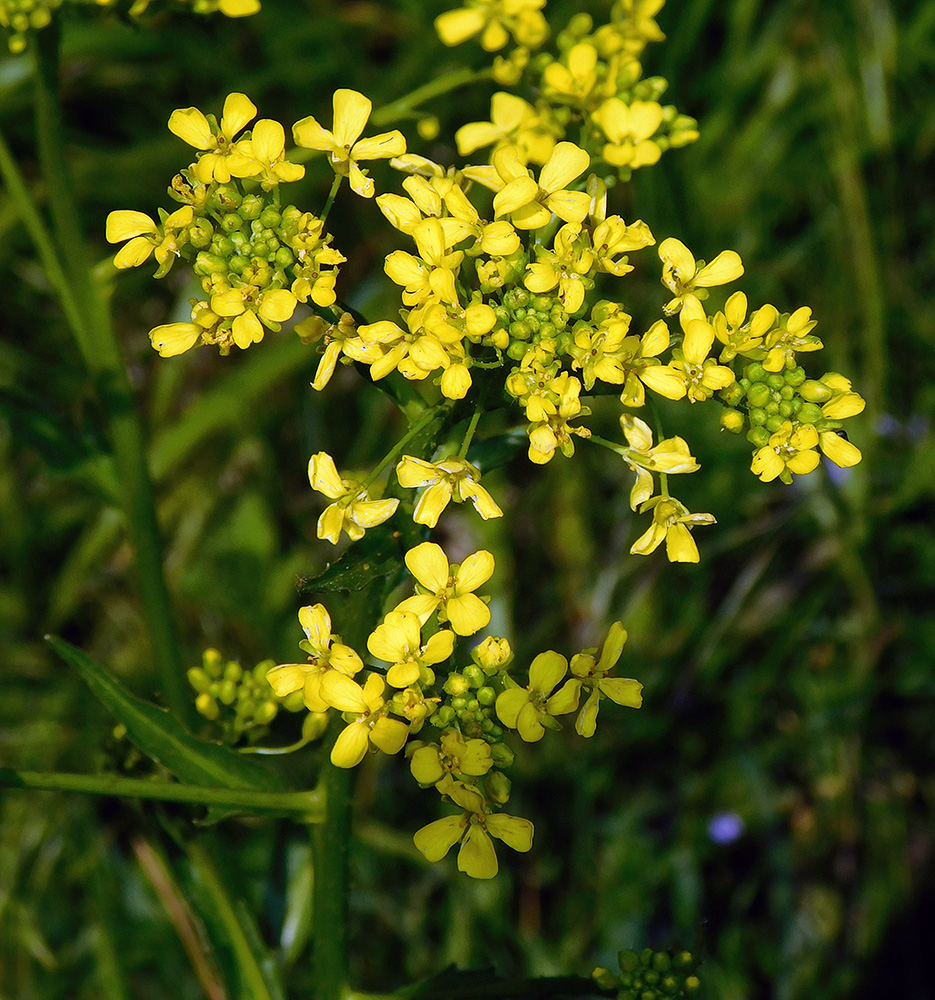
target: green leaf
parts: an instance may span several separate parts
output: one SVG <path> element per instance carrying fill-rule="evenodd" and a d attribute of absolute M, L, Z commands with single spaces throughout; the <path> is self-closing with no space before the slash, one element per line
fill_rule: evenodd
<path fill-rule="evenodd" d="M 188 731 L 177 718 L 168 711 L 135 696 L 84 652 L 58 637 L 46 636 L 48 643 L 57 654 L 78 672 L 98 699 L 126 729 L 128 738 L 139 750 L 164 767 L 178 779 L 192 784 L 239 789 L 282 791 L 284 786 L 280 778 L 256 759 L 243 756 L 224 746 L 200 740 Z"/>

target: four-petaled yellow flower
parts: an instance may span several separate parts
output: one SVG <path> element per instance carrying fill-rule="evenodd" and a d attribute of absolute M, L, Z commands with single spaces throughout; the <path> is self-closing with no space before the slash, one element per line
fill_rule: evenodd
<path fill-rule="evenodd" d="M 351 189 L 360 196 L 369 198 L 374 196 L 374 182 L 358 165 L 358 161 L 391 158 L 406 153 L 406 142 L 401 132 L 395 130 L 360 140 L 372 109 L 372 102 L 361 93 L 348 89 L 338 89 L 333 96 L 333 132 L 327 130 L 311 115 L 293 125 L 293 137 L 298 146 L 328 152 L 331 164 L 336 174 L 349 177 Z"/>
<path fill-rule="evenodd" d="M 372 655 L 391 664 L 386 676 L 388 684 L 397 688 L 404 688 L 420 680 L 427 668 L 447 660 L 452 654 L 454 643 L 454 633 L 450 630 L 442 630 L 433 634 L 423 646 L 421 639 L 421 627 L 418 617 L 410 611 L 390 611 L 369 637 L 367 647 Z M 425 683 L 434 683 L 434 673 L 427 670 Z"/>
<path fill-rule="evenodd" d="M 266 289 L 261 291 L 254 285 L 245 285 L 211 295 L 210 309 L 219 316 L 233 319 L 231 330 L 233 342 L 242 349 L 263 340 L 265 324 L 279 324 L 291 318 L 297 305 L 296 295 L 285 289 Z"/>
<path fill-rule="evenodd" d="M 631 554 L 649 555 L 665 540 L 668 560 L 674 562 L 699 562 L 699 556 L 697 546 L 690 532 L 690 528 L 700 525 L 717 523 L 711 514 L 691 514 L 682 503 L 672 497 L 656 496 L 644 502 L 640 509 L 641 513 L 651 509 L 653 513 L 653 525 L 630 547 Z"/>
<path fill-rule="evenodd" d="M 555 145 L 555 138 L 544 126 L 539 115 L 533 107 L 518 96 L 503 92 L 496 92 L 491 99 L 491 122 L 470 122 L 457 130 L 455 138 L 459 154 L 464 157 L 485 146 L 493 145 L 497 148 L 506 144 L 516 145 L 527 161 L 545 164 Z"/>
<path fill-rule="evenodd" d="M 485 799 L 477 788 L 458 782 L 446 787 L 445 794 L 463 810 L 463 815 L 446 817 L 429 824 L 418 831 L 413 838 L 415 845 L 428 860 L 433 862 L 441 860 L 455 844 L 461 843 L 458 859 L 458 869 L 471 877 L 482 879 L 492 878 L 497 874 L 498 864 L 491 836 L 498 838 L 514 850 L 524 852 L 531 849 L 534 830 L 533 824 L 526 819 L 490 812 Z"/>
<path fill-rule="evenodd" d="M 675 474 L 691 473 L 701 468 L 691 453 L 687 442 L 679 436 L 662 440 L 654 447 L 652 431 L 644 421 L 630 414 L 620 416 L 620 424 L 629 445 L 624 456 L 625 460 L 638 476 L 630 494 L 630 506 L 634 511 L 652 495 L 654 484 L 652 473 Z"/>
<path fill-rule="evenodd" d="M 231 93 L 225 100 L 221 121 L 219 126 L 195 107 L 174 110 L 168 122 L 169 130 L 194 148 L 204 151 L 191 169 L 197 179 L 206 185 L 214 181 L 227 184 L 233 177 L 248 177 L 259 171 L 258 166 L 233 138 L 257 115 L 257 107 L 243 93 Z"/>
<path fill-rule="evenodd" d="M 397 607 L 396 611 L 411 611 L 424 623 L 434 612 L 438 612 L 440 621 L 449 621 L 454 632 L 461 636 L 471 635 L 485 627 L 490 622 L 490 612 L 485 602 L 473 592 L 489 580 L 495 567 L 494 558 L 488 550 L 479 550 L 466 558 L 452 576 L 447 556 L 438 544 L 425 542 L 408 551 L 405 557 L 406 567 L 424 591 L 406 599 Z"/>
<path fill-rule="evenodd" d="M 580 680 L 576 678 L 569 679 L 558 692 L 551 694 L 566 675 L 568 667 L 567 659 L 556 652 L 550 650 L 537 655 L 529 667 L 529 688 L 512 687 L 502 692 L 496 699 L 496 712 L 502 722 L 511 729 L 517 729 L 522 739 L 528 742 L 541 740 L 546 728 L 560 729 L 553 716 L 569 713 L 577 709 L 580 689 Z"/>
<path fill-rule="evenodd" d="M 814 471 L 820 461 L 818 453 L 814 450 L 819 443 L 819 434 L 816 428 L 809 424 L 795 424 L 787 420 L 770 436 L 768 445 L 757 450 L 751 464 L 751 471 L 764 482 L 770 482 L 778 477 L 786 484 L 792 483 L 792 474 L 804 475 Z"/>
<path fill-rule="evenodd" d="M 589 153 L 570 142 L 560 142 L 554 148 L 548 160 L 541 170 L 538 182 L 531 177 L 515 146 L 505 146 L 496 151 L 491 159 L 496 174 L 489 174 L 488 181 L 498 193 L 494 197 L 493 206 L 496 217 L 508 216 L 516 228 L 526 230 L 538 229 L 547 225 L 553 213 L 566 222 L 582 222 L 587 215 L 592 199 L 585 191 L 570 191 L 565 188 L 584 172 L 590 164 Z"/>
<path fill-rule="evenodd" d="M 476 738 L 466 740 L 457 729 L 448 729 L 441 735 L 439 747 L 432 744 L 417 747 L 410 760 L 411 772 L 418 783 L 423 786 L 434 785 L 444 782 L 446 787 L 451 779 L 457 779 L 464 776 L 477 777 L 486 774 L 493 765 L 489 742 Z"/>
<path fill-rule="evenodd" d="M 322 698 L 331 706 L 344 713 L 348 724 L 338 737 L 331 751 L 331 761 L 336 767 L 353 768 L 362 761 L 371 744 L 388 755 L 399 753 L 409 734 L 409 726 L 400 720 L 388 717 L 389 707 L 382 697 L 385 687 L 384 679 L 376 674 L 370 674 L 363 687 L 349 677 L 336 671 L 330 671 L 322 678 L 320 691 Z"/>
<path fill-rule="evenodd" d="M 452 458 L 433 463 L 409 456 L 403 456 L 396 469 L 397 477 L 401 486 L 408 489 L 427 487 L 417 502 L 413 515 L 413 521 L 433 528 L 451 499 L 458 503 L 470 500 L 479 514 L 485 519 L 502 516 L 502 511 L 487 491 L 479 483 L 480 471 L 464 459 Z"/>
<path fill-rule="evenodd" d="M 365 529 L 381 524 L 394 514 L 399 504 L 398 498 L 371 500 L 367 490 L 358 484 L 341 478 L 336 469 L 333 458 L 325 452 L 318 452 L 309 460 L 308 473 L 312 488 L 322 493 L 328 498 L 337 501 L 327 507 L 320 517 L 317 526 L 317 536 L 337 544 L 342 530 L 355 542 L 364 536 Z"/>
<path fill-rule="evenodd" d="M 105 235 L 108 242 L 113 243 L 128 241 L 115 255 L 113 263 L 119 270 L 141 265 L 153 254 L 159 266 L 154 276 L 163 277 L 170 270 L 181 248 L 188 240 L 188 228 L 195 217 L 191 205 L 185 205 L 167 216 L 160 226 L 144 213 L 130 210 L 119 210 L 111 212 L 107 217 Z"/>
<path fill-rule="evenodd" d="M 583 651 L 571 658 L 570 671 L 580 682 L 582 687 L 591 691 L 576 720 L 575 730 L 580 735 L 589 739 L 595 732 L 600 700 L 606 696 L 617 704 L 627 707 L 638 708 L 642 705 L 642 683 L 630 678 L 609 678 L 605 675 L 618 661 L 627 638 L 627 633 L 619 620 L 611 625 L 601 651 L 600 658 L 595 660 L 593 649 Z"/>
<path fill-rule="evenodd" d="M 721 252 L 709 264 L 697 263 L 691 253 L 682 242 L 674 238 L 668 238 L 659 245 L 658 252 L 663 264 L 662 284 L 672 292 L 674 298 L 663 308 L 666 315 L 672 315 L 680 310 L 685 302 L 693 298 L 700 300 L 708 296 L 707 288 L 728 283 L 741 276 L 744 270 L 740 257 L 735 251 L 727 250 Z"/>
<path fill-rule="evenodd" d="M 436 30 L 443 43 L 449 47 L 458 45 L 479 34 L 482 47 L 489 52 L 499 51 L 507 44 L 511 34 L 520 46 L 535 48 L 542 44 L 548 36 L 549 31 L 547 22 L 541 12 L 547 0 L 471 0 L 468 6 L 446 12 L 438 16 L 435 21 Z"/>
<path fill-rule="evenodd" d="M 634 101 L 629 106 L 617 97 L 612 97 L 599 107 L 592 116 L 609 141 L 603 148 L 603 156 L 607 163 L 617 167 L 635 169 L 656 163 L 661 155 L 661 147 L 651 139 L 663 122 L 663 110 L 660 104 L 653 101 Z"/>
<path fill-rule="evenodd" d="M 322 677 L 328 670 L 336 670 L 349 677 L 356 675 L 363 667 L 362 659 L 352 648 L 341 642 L 340 636 L 332 633 L 330 615 L 322 604 L 300 608 L 298 616 L 306 636 L 298 645 L 309 654 L 309 662 L 298 664 L 281 664 L 269 670 L 265 676 L 278 697 L 285 697 L 295 691 L 302 690 L 304 703 L 310 711 L 318 713 L 326 712 L 330 705 L 320 697 L 320 686 Z"/>

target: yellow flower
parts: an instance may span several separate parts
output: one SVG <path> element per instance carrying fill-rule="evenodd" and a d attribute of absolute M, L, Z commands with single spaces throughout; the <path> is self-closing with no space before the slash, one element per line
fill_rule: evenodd
<path fill-rule="evenodd" d="M 630 506 L 634 511 L 651 496 L 654 484 L 652 473 L 677 474 L 696 472 L 700 467 L 690 452 L 688 444 L 679 436 L 665 439 L 654 446 L 652 431 L 644 421 L 630 414 L 620 416 L 620 424 L 629 445 L 623 457 L 638 476 L 630 494 Z"/>
<path fill-rule="evenodd" d="M 496 148 L 508 144 L 515 145 L 527 162 L 545 163 L 555 146 L 555 138 L 545 127 L 539 114 L 532 106 L 518 96 L 503 92 L 496 92 L 491 99 L 491 122 L 473 122 L 460 127 L 454 135 L 459 154 L 464 157 L 483 147 L 492 145 Z"/>
<path fill-rule="evenodd" d="M 186 322 L 177 322 L 158 326 L 152 329 L 149 334 L 152 346 L 163 357 L 172 357 L 181 354 L 195 346 L 202 335 L 203 331 L 201 327 L 194 323 Z"/>
<path fill-rule="evenodd" d="M 578 107 L 585 108 L 593 102 L 589 100 L 600 81 L 597 70 L 598 53 L 592 44 L 584 42 L 572 46 L 567 55 L 567 67 L 558 61 L 550 62 L 542 74 L 543 90 L 552 99 Z"/>
<path fill-rule="evenodd" d="M 611 216 L 598 223 L 593 232 L 592 239 L 598 269 L 616 276 L 621 276 L 632 270 L 624 257 L 622 261 L 613 259 L 618 255 L 638 250 L 655 243 L 655 239 L 648 227 L 641 219 L 627 226 L 620 216 Z"/>
<path fill-rule="evenodd" d="M 228 183 L 232 176 L 241 177 L 252 176 L 257 166 L 239 147 L 234 138 L 257 114 L 257 107 L 243 93 L 231 93 L 225 100 L 221 121 L 219 127 L 213 117 L 209 118 L 196 108 L 176 109 L 171 115 L 168 124 L 169 130 L 190 145 L 203 152 L 191 170 L 201 183 Z"/>
<path fill-rule="evenodd" d="M 327 507 L 320 517 L 317 526 L 317 536 L 336 545 L 343 530 L 353 542 L 362 538 L 366 529 L 381 524 L 394 514 L 399 504 L 399 499 L 370 500 L 368 491 L 357 484 L 341 478 L 337 471 L 332 457 L 323 451 L 312 456 L 309 462 L 308 473 L 312 488 L 322 493 L 328 498 L 337 501 Z"/>
<path fill-rule="evenodd" d="M 581 405 L 579 398 L 581 383 L 573 376 L 564 374 L 550 381 L 549 391 L 557 395 L 559 400 L 556 412 L 544 416 L 526 429 L 529 439 L 528 458 L 535 464 L 547 464 L 557 449 L 567 458 L 574 454 L 573 436 L 588 438 L 592 432 L 586 427 L 571 427 L 569 421 L 574 418 L 589 415 L 590 409 Z M 527 417 L 530 408 L 527 404 Z"/>
<path fill-rule="evenodd" d="M 413 612 L 423 624 L 437 610 L 440 621 L 449 621 L 455 633 L 462 636 L 472 635 L 490 622 L 490 612 L 484 601 L 472 592 L 489 580 L 495 567 L 494 558 L 487 550 L 479 550 L 466 558 L 452 576 L 447 557 L 439 545 L 431 542 L 425 542 L 408 551 L 405 557 L 406 566 L 423 591 L 403 601 L 395 610 Z"/>
<path fill-rule="evenodd" d="M 553 716 L 570 713 L 577 708 L 581 681 L 574 677 L 566 682 L 558 692 L 551 694 L 566 675 L 568 667 L 567 659 L 556 652 L 550 650 L 537 655 L 529 667 L 529 684 L 528 688 L 510 687 L 498 695 L 495 705 L 498 717 L 508 728 L 517 729 L 522 739 L 528 742 L 538 741 L 543 737 L 546 727 L 557 730 L 561 728 Z"/>
<path fill-rule="evenodd" d="M 663 309 L 668 316 L 678 312 L 688 298 L 704 299 L 708 296 L 707 288 L 727 283 L 741 276 L 744 271 L 740 256 L 734 251 L 724 250 L 709 264 L 705 265 L 703 261 L 697 263 L 685 245 L 675 238 L 668 238 L 659 245 L 658 252 L 663 264 L 662 284 L 672 292 L 674 297 Z"/>
<path fill-rule="evenodd" d="M 530 176 L 515 146 L 503 146 L 492 155 L 492 163 L 497 175 L 489 175 L 489 182 L 498 193 L 494 197 L 493 206 L 496 217 L 508 216 L 516 228 L 526 230 L 538 229 L 548 225 L 553 213 L 566 222 L 582 222 L 587 215 L 592 199 L 585 191 L 569 191 L 564 189 L 588 168 L 590 161 L 589 153 L 570 142 L 560 142 L 554 148 L 548 160 L 541 170 L 538 183 Z"/>
<path fill-rule="evenodd" d="M 278 121 L 263 118 L 252 128 L 251 139 L 238 142 L 238 149 L 253 160 L 255 167 L 249 176 L 259 177 L 261 186 L 265 190 L 270 190 L 280 183 L 297 181 L 305 175 L 305 166 L 287 161 L 284 157 L 285 135 L 283 127 Z"/>
<path fill-rule="evenodd" d="M 819 432 L 819 447 L 823 454 L 832 462 L 842 468 L 850 468 L 862 461 L 862 454 L 860 450 L 843 436 L 843 432 L 838 432 L 831 430 Z"/>
<path fill-rule="evenodd" d="M 661 155 L 661 147 L 650 138 L 656 133 L 662 123 L 664 109 L 656 102 L 635 101 L 629 106 L 617 97 L 612 97 L 599 107 L 592 116 L 609 141 L 603 148 L 603 156 L 606 162 L 615 167 L 635 169 L 656 163 Z"/>
<path fill-rule="evenodd" d="M 361 762 L 371 745 L 389 755 L 397 753 L 401 750 L 409 734 L 409 726 L 400 720 L 388 717 L 389 707 L 382 697 L 385 687 L 383 679 L 378 674 L 370 674 L 363 688 L 349 677 L 331 670 L 323 678 L 321 684 L 321 696 L 330 705 L 345 714 L 348 724 L 338 737 L 332 749 L 330 761 L 337 767 L 352 768 Z"/>
<path fill-rule="evenodd" d="M 106 222 L 105 236 L 109 243 L 128 241 L 114 256 L 114 266 L 120 270 L 141 265 L 153 254 L 159 266 L 155 276 L 162 277 L 170 270 L 180 250 L 188 241 L 188 228 L 195 217 L 191 205 L 185 205 L 167 216 L 160 226 L 144 213 L 127 210 L 120 210 L 109 213 Z"/>
<path fill-rule="evenodd" d="M 548 36 L 549 29 L 541 10 L 545 5 L 545 0 L 472 0 L 469 6 L 445 12 L 435 19 L 435 28 L 442 42 L 450 48 L 480 34 L 482 47 L 489 52 L 498 51 L 508 43 L 511 33 L 519 45 L 535 48 L 542 44 Z"/>
<path fill-rule="evenodd" d="M 489 744 L 485 740 L 477 738 L 465 740 L 457 729 L 448 729 L 441 735 L 439 747 L 431 744 L 416 748 L 410 760 L 410 771 L 421 786 L 435 785 L 465 776 L 476 777 L 486 774 L 493 765 Z"/>
<path fill-rule="evenodd" d="M 595 661 L 593 649 L 585 650 L 572 657 L 570 668 L 572 674 L 580 680 L 582 688 L 590 688 L 591 692 L 576 721 L 575 730 L 580 735 L 589 739 L 595 732 L 600 700 L 606 696 L 619 705 L 635 708 L 642 706 L 642 683 L 628 678 L 609 678 L 605 676 L 618 661 L 627 638 L 627 633 L 619 620 L 611 625 L 601 651 L 600 659 Z"/>
<path fill-rule="evenodd" d="M 302 690 L 304 703 L 310 711 L 319 713 L 326 712 L 330 706 L 320 698 L 320 685 L 323 674 L 329 670 L 336 670 L 351 678 L 362 669 L 363 664 L 358 654 L 350 647 L 342 643 L 339 636 L 332 633 L 330 616 L 322 604 L 300 608 L 297 615 L 307 638 L 298 645 L 310 655 L 307 663 L 278 665 L 268 671 L 265 677 L 278 697 L 285 697 L 295 691 Z"/>
<path fill-rule="evenodd" d="M 296 296 L 290 290 L 269 288 L 262 291 L 253 285 L 246 285 L 213 294 L 210 301 L 211 310 L 219 316 L 227 318 L 233 317 L 231 332 L 234 343 L 243 350 L 253 344 L 263 340 L 265 324 L 277 329 L 279 324 L 291 318 L 295 310 L 297 302 Z"/>
<path fill-rule="evenodd" d="M 765 371 L 778 372 L 796 365 L 796 352 L 810 352 L 822 349 L 823 345 L 821 339 L 809 333 L 817 324 L 811 317 L 811 308 L 803 306 L 790 315 L 782 315 L 776 328 L 767 333 L 764 345 L 767 349 L 767 355 L 762 364 Z"/>
<path fill-rule="evenodd" d="M 453 304 L 458 302 L 455 280 L 464 255 L 462 251 L 449 252 L 449 247 L 441 222 L 435 218 L 428 218 L 419 223 L 413 231 L 412 236 L 418 251 L 418 258 L 404 251 L 395 251 L 387 255 L 384 266 L 385 273 L 395 283 L 404 287 L 402 298 L 404 305 L 411 306 L 421 304 L 433 296 L 445 302 Z"/>
<path fill-rule="evenodd" d="M 653 524 L 633 545 L 630 550 L 631 554 L 649 555 L 665 540 L 669 562 L 699 562 L 698 550 L 689 529 L 697 525 L 717 523 L 711 514 L 691 514 L 683 504 L 671 497 L 655 496 L 644 502 L 640 509 L 641 513 L 652 508 L 653 514 Z"/>
<path fill-rule="evenodd" d="M 306 117 L 293 126 L 293 137 L 298 146 L 328 152 L 332 167 L 337 175 L 349 177 L 351 189 L 361 197 L 374 197 L 374 183 L 358 165 L 358 161 L 388 158 L 402 155 L 406 150 L 406 143 L 402 134 L 396 130 L 365 139 L 360 139 L 372 109 L 372 102 L 361 93 L 349 89 L 338 89 L 333 96 L 333 132 L 325 130 L 313 116 Z"/>
<path fill-rule="evenodd" d="M 755 451 L 750 470 L 764 482 L 770 482 L 778 477 L 786 484 L 791 483 L 793 473 L 803 475 L 812 472 L 819 464 L 819 455 L 814 449 L 819 443 L 819 434 L 814 426 L 807 424 L 793 425 L 792 421 L 786 420 L 769 439 L 768 445 Z"/>
<path fill-rule="evenodd" d="M 478 513 L 485 519 L 502 516 L 502 511 L 487 491 L 479 484 L 480 474 L 478 469 L 463 459 L 452 458 L 433 463 L 409 456 L 403 456 L 396 468 L 397 477 L 401 486 L 408 489 L 427 487 L 417 503 L 413 515 L 413 521 L 434 528 L 443 510 L 452 498 L 457 504 L 470 499 Z"/>
<path fill-rule="evenodd" d="M 775 322 L 778 315 L 777 310 L 771 304 L 766 304 L 751 315 L 750 320 L 746 322 L 747 298 L 743 292 L 737 291 L 728 298 L 723 312 L 718 312 L 711 321 L 717 338 L 724 346 L 718 360 L 723 363 L 731 361 L 737 354 L 746 355 L 757 350 Z"/>
<path fill-rule="evenodd" d="M 697 299 L 693 299 L 681 310 L 680 321 L 685 335 L 681 348 L 673 350 L 673 359 L 668 365 L 646 367 L 638 376 L 650 388 L 669 399 L 682 399 L 686 394 L 691 402 L 703 401 L 711 397 L 714 391 L 724 388 L 736 380 L 732 368 L 716 364 L 715 359 L 707 357 L 715 341 L 715 330 L 705 318 L 703 310 Z"/>
<path fill-rule="evenodd" d="M 429 824 L 418 831 L 413 838 L 415 845 L 428 860 L 434 862 L 441 860 L 455 844 L 461 843 L 458 859 L 458 869 L 471 877 L 487 879 L 497 875 L 498 864 L 491 836 L 498 838 L 514 850 L 524 852 L 531 849 L 534 830 L 532 823 L 522 818 L 490 812 L 484 797 L 478 789 L 457 781 L 446 787 L 445 794 L 463 810 L 462 816 L 449 816 Z"/>
<path fill-rule="evenodd" d="M 595 265 L 595 255 L 591 249 L 586 234 L 582 237 L 582 226 L 578 223 L 567 223 L 556 233 L 551 252 L 537 247 L 538 261 L 528 265 L 524 283 L 526 288 L 538 295 L 559 287 L 558 297 L 567 313 L 572 316 L 583 307 L 586 289 L 583 281 Z"/>
<path fill-rule="evenodd" d="M 410 612 L 397 610 L 388 613 L 382 622 L 369 637 L 367 647 L 371 654 L 379 659 L 393 664 L 387 672 L 387 682 L 393 687 L 404 688 L 419 681 L 423 674 L 423 669 L 442 662 L 452 655 L 455 634 L 449 630 L 442 630 L 433 634 L 424 646 L 421 642 L 420 623 L 416 615 Z M 429 679 L 424 683 L 432 683 L 435 675 L 429 671 Z"/>

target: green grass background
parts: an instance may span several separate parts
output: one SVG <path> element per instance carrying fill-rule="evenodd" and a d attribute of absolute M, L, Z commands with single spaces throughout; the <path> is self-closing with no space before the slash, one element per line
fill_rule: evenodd
<path fill-rule="evenodd" d="M 743 256 L 750 302 L 813 307 L 829 367 L 848 374 L 869 403 L 850 436 L 866 457 L 849 475 L 762 486 L 748 471 L 748 446 L 717 431 L 715 414 L 666 410 L 667 429 L 688 435 L 704 469 L 679 494 L 693 510 L 714 511 L 720 524 L 697 532 L 703 561 L 694 567 L 626 556 L 637 530 L 626 503 L 630 476 L 590 449 L 536 470 L 520 459 L 496 473 L 508 517 L 479 527 L 476 518 L 448 518 L 447 541 L 502 550 L 494 620 L 523 656 L 550 645 L 566 653 L 600 641 L 607 623 L 621 617 L 631 634 L 620 667 L 646 684 L 641 712 L 602 710 L 596 737 L 586 744 L 566 734 L 518 754 L 512 804 L 537 824 L 534 852 L 511 860 L 495 883 L 473 883 L 421 861 L 409 838 L 435 807 L 398 762 L 369 762 L 359 778 L 352 906 L 356 980 L 386 990 L 452 963 L 544 975 L 612 964 L 618 947 L 688 947 L 702 956 L 707 996 L 729 1000 L 930 997 L 927 921 L 935 912 L 935 532 L 935 378 L 935 190 L 935 7 L 882 0 L 682 0 L 659 14 L 668 41 L 647 51 L 645 69 L 669 79 L 668 99 L 701 121 L 701 140 L 637 175 L 625 198 L 627 219 L 644 218 L 658 239 L 676 235 L 706 260 L 728 246 Z M 296 653 L 296 578 L 321 568 L 329 554 L 313 535 L 319 506 L 304 473 L 309 454 L 326 448 L 348 468 L 380 457 L 390 410 L 348 369 L 319 397 L 308 388 L 316 360 L 287 334 L 225 360 L 204 349 L 164 363 L 150 350 L 147 329 L 174 316 L 190 291 L 174 280 L 155 284 L 146 266 L 113 282 L 113 305 L 149 438 L 170 582 L 185 651 L 192 665 L 209 644 L 246 664 Z M 146 697 L 156 687 L 101 421 L 86 373 L 9 197 L 0 195 L 0 766 L 85 771 L 127 762 L 102 708 L 41 642 L 52 631 L 83 647 Z M 430 32 L 437 1 L 267 3 L 248 21 L 159 13 L 145 30 L 89 9 L 64 15 L 64 98 L 70 157 L 87 235 L 105 266 L 104 217 L 116 207 L 153 212 L 187 153 L 164 126 L 172 108 L 218 109 L 226 93 L 239 89 L 286 125 L 309 113 L 330 121 L 330 92 L 340 85 L 365 91 L 379 107 L 424 82 L 432 70 L 484 58 L 473 46 L 446 51 Z M 0 996 L 4 1000 L 203 996 L 156 889 L 186 896 L 212 932 L 209 896 L 166 832 L 189 822 L 184 811 L 8 790 L 0 794 Z M 202 833 L 224 883 L 257 914 L 257 934 L 282 951 L 294 997 L 307 995 L 313 972 L 302 949 L 301 879 L 309 875 L 306 839 L 298 826 L 268 820 L 227 823 Z M 400 245 L 374 206 L 344 197 L 328 221 L 345 255 L 341 293 L 369 315 L 392 316 L 394 290 L 381 280 L 382 255 Z M 0 57 L 0 124 L 41 201 L 32 133 L 30 63 L 26 57 Z M 427 106 L 442 122 L 439 140 L 410 147 L 450 163 L 453 128 L 486 115 L 491 87 Z M 628 286 L 637 322 L 658 314 L 661 290 L 647 269 Z M 296 192 L 317 207 L 329 180 L 319 159 Z M 728 812 L 743 821 L 742 833 L 727 845 L 711 838 L 710 822 Z M 554 1 L 547 10 L 558 28 L 579 5 Z M 296 717 L 282 717 L 270 741 L 295 739 Z M 613 432 L 615 415 L 598 407 L 593 426 Z"/>

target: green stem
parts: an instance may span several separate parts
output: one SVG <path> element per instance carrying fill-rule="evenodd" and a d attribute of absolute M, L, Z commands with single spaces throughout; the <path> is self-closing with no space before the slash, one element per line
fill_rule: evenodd
<path fill-rule="evenodd" d="M 314 979 L 315 985 L 314 1000 L 345 1000 L 348 988 L 347 923 L 348 917 L 348 851 L 351 828 L 351 771 L 337 767 L 329 763 L 324 766 L 321 779 L 326 799 L 325 821 L 312 830 L 314 858 L 313 912 Z"/>
<path fill-rule="evenodd" d="M 473 981 L 462 986 L 455 985 L 448 980 L 435 985 L 432 980 L 406 987 L 389 994 L 378 994 L 350 991 L 345 996 L 344 1000 L 510 1000 L 514 998 L 579 997 L 607 997 L 613 993 L 598 987 L 592 979 L 575 976 L 522 979 L 496 979 L 483 983 Z"/>
<path fill-rule="evenodd" d="M 587 440 L 591 442 L 607 449 L 624 458 L 626 458 L 629 449 L 622 445 L 608 440 L 596 435 L 592 434 Z"/>
<path fill-rule="evenodd" d="M 62 791 L 104 796 L 184 803 L 259 812 L 293 815 L 308 823 L 323 823 L 325 808 L 325 792 L 318 788 L 301 792 L 265 792 L 189 785 L 145 779 L 134 779 L 113 775 L 89 775 L 55 772 L 51 773 L 23 771 L 0 767 L 0 787 L 55 791 Z"/>
<path fill-rule="evenodd" d="M 432 98 L 469 84 L 483 80 L 492 78 L 492 68 L 477 70 L 462 68 L 435 78 L 426 84 L 380 108 L 371 115 L 370 123 L 377 126 L 383 126 L 411 117 L 414 108 Z"/>
<path fill-rule="evenodd" d="M 394 461 L 411 440 L 429 424 L 437 415 L 434 408 L 430 408 L 423 413 L 407 432 L 394 446 L 371 472 L 367 478 L 361 485 L 361 489 L 367 489 L 377 478 L 390 463 Z"/>
<path fill-rule="evenodd" d="M 320 220 L 324 223 L 330 211 L 343 180 L 343 175 L 336 174 L 320 216 Z"/>
<path fill-rule="evenodd" d="M 473 413 L 469 425 L 457 456 L 460 459 L 466 459 L 467 453 L 474 435 L 481 413 L 480 408 Z"/>
<path fill-rule="evenodd" d="M 57 286 L 65 313 L 107 415 L 113 455 L 123 489 L 123 504 L 129 536 L 135 551 L 142 606 L 151 642 L 152 654 L 166 701 L 180 718 L 191 722 L 195 713 L 186 689 L 172 608 L 164 575 L 161 540 L 147 463 L 144 435 L 104 291 L 94 277 L 90 267 L 67 162 L 59 93 L 59 29 L 55 22 L 36 36 L 36 119 L 39 156 L 62 267 L 53 266 L 50 277 Z M 52 242 L 27 207 L 23 215 L 44 264 L 56 256 L 51 248 Z M 19 197 L 20 209 L 27 203 Z"/>

